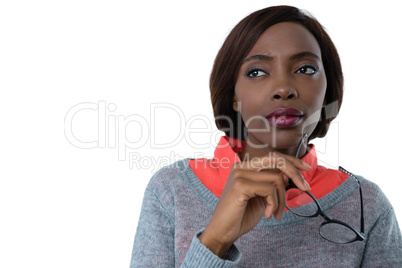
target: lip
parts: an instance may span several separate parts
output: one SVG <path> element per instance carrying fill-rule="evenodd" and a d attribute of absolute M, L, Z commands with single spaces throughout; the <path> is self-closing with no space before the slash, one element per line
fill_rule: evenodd
<path fill-rule="evenodd" d="M 303 112 L 297 109 L 293 108 L 278 108 L 266 116 L 267 120 L 273 125 L 274 125 L 278 127 L 286 128 L 293 127 L 299 124 L 303 119 Z"/>

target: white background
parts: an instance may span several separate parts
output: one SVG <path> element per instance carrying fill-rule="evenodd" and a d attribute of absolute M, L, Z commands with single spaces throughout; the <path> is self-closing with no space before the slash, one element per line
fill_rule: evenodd
<path fill-rule="evenodd" d="M 315 142 L 323 164 L 332 167 L 340 165 L 377 183 L 394 205 L 398 218 L 402 222 L 400 155 L 401 89 L 401 64 L 400 14 L 395 1 L 202 1 L 72 1 L 2 1 L 0 5 L 0 158 L 0 267 L 128 267 L 144 189 L 152 175 L 161 165 L 188 157 L 211 156 L 219 135 L 203 148 L 196 148 L 179 132 L 197 126 L 206 128 L 211 123 L 210 132 L 215 132 L 208 83 L 214 58 L 225 37 L 234 25 L 251 12 L 270 5 L 288 4 L 307 9 L 325 26 L 337 47 L 342 60 L 345 79 L 344 103 L 327 139 Z M 91 103 L 100 109 L 76 112 L 70 129 L 79 140 L 88 142 L 98 140 L 98 148 L 84 149 L 65 137 L 65 119 L 72 107 L 84 103 Z M 159 109 L 151 119 L 152 103 L 169 103 L 171 108 Z M 177 138 L 178 143 L 161 149 L 151 145 L 151 138 L 158 143 L 169 143 Z M 191 140 L 209 142 L 209 134 L 190 134 Z M 108 108 L 105 119 L 97 119 L 103 103 Z M 137 149 L 113 146 L 126 144 L 132 146 L 141 142 L 145 143 Z M 141 157 L 131 169 L 128 156 Z M 186 125 L 190 118 L 202 118 L 206 118 L 190 126 Z M 185 121 L 180 122 L 179 110 L 185 115 Z M 152 159 L 160 164 L 148 165 Z M 119 128 L 112 125 L 120 119 Z"/>

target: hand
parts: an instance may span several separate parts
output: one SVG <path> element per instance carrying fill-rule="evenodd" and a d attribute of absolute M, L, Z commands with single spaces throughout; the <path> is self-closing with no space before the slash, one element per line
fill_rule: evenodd
<path fill-rule="evenodd" d="M 273 215 L 279 220 L 283 213 L 286 201 L 286 193 L 285 189 L 288 179 L 290 177 L 297 187 L 303 191 L 310 190 L 309 186 L 298 169 L 307 171 L 310 167 L 299 159 L 294 157 L 277 153 L 273 153 L 268 156 L 253 159 L 249 161 L 239 162 L 235 163 L 231 168 L 228 179 L 221 196 L 210 221 L 206 228 L 199 238 L 202 243 L 218 256 L 223 257 L 226 252 L 233 243 L 240 237 L 254 228 L 260 220 L 263 215 L 268 219 Z"/>

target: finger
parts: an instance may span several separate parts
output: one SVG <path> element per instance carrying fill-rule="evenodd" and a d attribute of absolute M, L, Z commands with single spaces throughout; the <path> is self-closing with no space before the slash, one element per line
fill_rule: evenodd
<path fill-rule="evenodd" d="M 265 217 L 268 219 L 270 219 L 274 212 L 277 210 L 278 206 L 278 201 L 276 193 L 276 191 L 273 191 L 271 195 L 266 196 L 266 201 L 267 203 L 265 209 Z"/>
<path fill-rule="evenodd" d="M 289 186 L 289 177 L 288 177 L 283 173 L 281 173 L 282 175 L 285 187 L 285 188 Z"/>
<path fill-rule="evenodd" d="M 274 217 L 278 220 L 280 220 L 284 211 L 286 203 L 286 195 L 285 182 L 283 178 L 284 174 L 270 174 L 267 172 L 257 172 L 259 173 L 248 171 L 253 174 L 249 176 L 255 176 L 254 179 L 260 179 L 265 182 L 270 183 L 276 187 L 275 192 L 274 201 L 272 196 L 269 196 L 267 202 L 269 205 L 266 206 L 266 212 L 265 214 L 268 219 L 274 214 Z M 259 178 L 259 175 L 254 175 L 255 174 L 261 174 L 265 175 L 261 178 Z M 270 201 L 269 203 L 269 199 L 273 199 Z"/>
<path fill-rule="evenodd" d="M 291 163 L 297 168 L 303 170 L 308 170 L 312 167 L 305 162 L 304 162 L 300 159 L 296 157 L 288 155 L 282 154 L 283 157 Z"/>
<path fill-rule="evenodd" d="M 297 187 L 302 190 L 306 191 L 311 189 L 307 182 L 304 179 L 301 173 L 294 165 L 303 167 L 304 165 L 300 159 L 275 152 L 268 157 L 264 157 L 254 158 L 250 161 L 240 162 L 235 163 L 232 167 L 233 170 L 245 170 L 261 172 L 263 170 L 271 172 L 283 172 L 287 177 L 291 178 Z"/>
<path fill-rule="evenodd" d="M 285 184 L 283 179 L 283 175 L 277 173 L 263 172 L 259 172 L 244 170 L 237 170 L 235 174 L 233 174 L 234 179 L 241 180 L 241 184 L 242 191 L 247 191 L 248 199 L 257 196 L 263 197 L 267 197 L 273 190 L 275 193 L 274 198 L 276 199 L 269 202 L 270 205 L 266 212 L 267 216 L 270 212 L 270 215 L 274 214 L 275 218 L 280 219 L 283 213 L 285 207 L 286 201 L 286 195 Z M 253 188 L 247 188 L 249 187 L 255 187 Z M 269 199 L 265 201 L 267 201 L 268 203 Z"/>
<path fill-rule="evenodd" d="M 255 188 L 251 196 L 254 197 L 263 197 L 265 201 L 265 205 L 264 214 L 267 219 L 270 219 L 273 214 L 279 209 L 279 202 L 277 194 L 277 189 L 275 185 L 266 183 L 250 181 L 250 185 Z"/>
<path fill-rule="evenodd" d="M 279 187 L 283 187 L 284 189 L 284 185 L 283 174 L 264 171 L 259 172 L 257 171 L 246 170 L 240 169 L 236 169 L 238 170 L 232 170 L 230 175 L 229 176 L 230 178 L 231 176 L 233 180 L 240 178 L 256 182 L 270 183 Z"/>
<path fill-rule="evenodd" d="M 299 170 L 283 155 L 276 152 L 275 156 L 277 157 L 277 163 L 278 163 L 276 167 L 277 168 L 283 172 L 288 178 L 291 178 L 295 185 L 301 190 L 306 191 L 311 189 L 309 185 Z M 296 159 L 291 159 L 292 162 Z"/>
<path fill-rule="evenodd" d="M 261 158 L 260 162 L 260 166 L 257 170 L 270 169 L 279 169 L 280 166 L 284 164 L 285 161 L 290 163 L 297 169 L 303 170 L 305 171 L 311 168 L 308 164 L 299 159 L 295 157 L 283 154 L 276 152 L 275 152 L 268 158 Z M 258 161 L 254 160 L 254 165 L 256 165 L 255 163 L 258 163 Z"/>
<path fill-rule="evenodd" d="M 281 187 L 277 187 L 277 193 L 278 207 L 276 211 L 274 213 L 275 218 L 278 220 L 280 220 L 284 211 L 286 202 L 286 193 L 285 186 Z"/>
<path fill-rule="evenodd" d="M 274 153 L 269 160 L 266 159 L 262 159 L 263 163 L 257 171 L 261 172 L 262 171 L 268 171 L 272 172 L 271 167 L 279 170 L 294 182 L 297 187 L 301 190 L 306 191 L 311 189 L 307 182 L 305 180 L 301 173 L 286 157 L 288 157 L 295 163 L 299 162 L 296 158 L 292 158 L 279 153 Z M 300 166 L 300 161 L 299 164 Z"/>
<path fill-rule="evenodd" d="M 298 158 L 276 152 L 272 152 L 265 156 L 260 157 L 256 157 L 252 159 L 246 161 L 242 161 L 234 163 L 232 167 L 235 168 L 258 171 L 263 170 L 272 170 L 272 172 L 280 172 L 276 166 L 281 165 L 281 161 L 287 160 L 298 169 L 302 170 L 306 170 L 311 169 L 309 165 Z"/>
<path fill-rule="evenodd" d="M 266 207 L 265 215 L 269 219 L 273 214 L 276 219 L 280 220 L 284 211 L 286 203 L 286 195 L 285 182 L 283 178 L 287 175 L 281 174 L 282 175 L 265 172 L 242 171 L 241 176 L 250 180 L 263 183 L 268 183 L 276 187 L 275 194 L 275 200 L 273 201 L 266 200 L 270 205 Z M 264 193 L 261 191 L 256 191 L 256 194 L 260 196 L 264 196 Z"/>
<path fill-rule="evenodd" d="M 269 220 L 276 209 L 278 205 L 278 203 L 276 198 L 277 197 L 272 194 L 273 195 L 268 195 L 265 199 L 267 203 L 265 206 L 265 217 Z"/>

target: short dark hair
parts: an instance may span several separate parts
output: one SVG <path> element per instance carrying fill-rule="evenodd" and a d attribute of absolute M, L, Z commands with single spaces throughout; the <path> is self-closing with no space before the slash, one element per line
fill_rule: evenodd
<path fill-rule="evenodd" d="M 289 6 L 273 6 L 255 12 L 249 15 L 239 22 L 232 30 L 227 37 L 216 57 L 210 77 L 210 86 L 211 98 L 216 125 L 219 130 L 225 129 L 225 134 L 230 137 L 245 140 L 245 126 L 240 114 L 233 109 L 233 104 L 234 90 L 238 73 L 242 62 L 264 31 L 275 24 L 282 22 L 295 22 L 304 26 L 308 31 L 312 33 L 320 46 L 327 82 L 327 87 L 325 97 L 325 104 L 337 104 L 327 106 L 332 107 L 331 111 L 322 112 L 320 121 L 309 138 L 309 140 L 319 137 L 324 137 L 329 129 L 330 122 L 337 116 L 342 102 L 343 94 L 343 76 L 340 59 L 335 46 L 323 27 L 314 17 L 295 7 Z M 241 122 L 241 125 L 228 123 L 228 118 L 233 122 Z"/>

